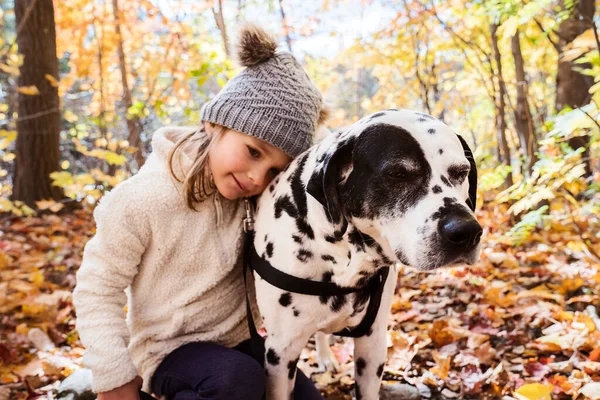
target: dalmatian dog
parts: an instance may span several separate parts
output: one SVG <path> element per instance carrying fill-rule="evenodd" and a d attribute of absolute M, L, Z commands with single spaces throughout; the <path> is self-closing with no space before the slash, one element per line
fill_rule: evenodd
<path fill-rule="evenodd" d="M 390 267 L 375 320 L 367 334 L 354 340 L 355 390 L 357 399 L 377 399 L 386 358 L 386 329 L 397 278 L 397 262 L 425 271 L 459 263 L 474 264 L 479 258 L 482 229 L 473 214 L 476 189 L 476 167 L 468 146 L 448 125 L 426 114 L 405 110 L 386 110 L 363 118 L 342 133 L 330 135 L 294 160 L 275 180 L 259 199 L 257 205 L 254 246 L 258 255 L 284 273 L 308 280 L 332 282 L 339 286 L 362 288 L 380 268 Z M 258 304 L 267 333 L 265 344 L 265 365 L 267 376 L 267 400 L 291 399 L 299 355 L 311 336 L 317 332 L 328 334 L 358 325 L 364 317 L 370 298 L 367 290 L 336 296 L 311 296 L 285 291 L 265 281 L 255 272 L 254 278 Z M 319 333 L 317 339 L 321 347 L 327 346 L 327 336 Z"/>

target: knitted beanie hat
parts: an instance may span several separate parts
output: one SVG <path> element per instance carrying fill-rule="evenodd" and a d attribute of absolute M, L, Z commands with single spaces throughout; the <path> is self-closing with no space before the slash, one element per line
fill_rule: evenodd
<path fill-rule="evenodd" d="M 317 126 L 326 120 L 328 112 L 324 106 L 321 94 L 294 56 L 287 52 L 276 52 L 277 44 L 276 40 L 259 26 L 252 24 L 245 24 L 240 30 L 235 50 L 237 61 L 246 68 L 228 82 L 224 87 L 211 101 L 204 105 L 201 111 L 201 120 L 239 131 L 267 142 L 279 148 L 289 155 L 295 157 L 309 148 Z"/>

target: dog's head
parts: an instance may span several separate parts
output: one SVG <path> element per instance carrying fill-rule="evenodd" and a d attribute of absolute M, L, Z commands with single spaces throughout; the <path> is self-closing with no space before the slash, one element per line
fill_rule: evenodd
<path fill-rule="evenodd" d="M 349 221 L 361 231 L 377 232 L 400 262 L 424 270 L 461 262 L 474 263 L 479 257 L 482 228 L 473 216 L 476 200 L 477 172 L 472 153 L 463 138 L 442 122 L 428 115 L 406 110 L 388 110 L 363 118 L 345 132 L 322 143 L 317 150 L 317 165 L 307 184 L 307 192 L 322 205 L 335 228 L 335 235 L 340 236 L 346 231 Z"/>

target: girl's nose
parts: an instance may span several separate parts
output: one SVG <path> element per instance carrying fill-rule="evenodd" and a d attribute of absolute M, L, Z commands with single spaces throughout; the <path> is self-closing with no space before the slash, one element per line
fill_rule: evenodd
<path fill-rule="evenodd" d="M 259 169 L 255 169 L 251 171 L 250 170 L 249 177 L 250 181 L 252 182 L 257 189 L 262 188 L 266 181 L 266 173 L 264 173 Z"/>

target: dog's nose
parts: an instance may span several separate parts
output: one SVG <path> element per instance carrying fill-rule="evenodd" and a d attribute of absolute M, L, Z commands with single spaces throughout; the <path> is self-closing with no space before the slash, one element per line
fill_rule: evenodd
<path fill-rule="evenodd" d="M 482 228 L 478 222 L 469 214 L 465 214 L 463 215 L 451 216 L 443 221 L 440 228 L 441 228 L 441 235 L 453 245 L 462 247 L 466 250 L 470 250 L 475 247 L 479 243 L 482 233 Z"/>

